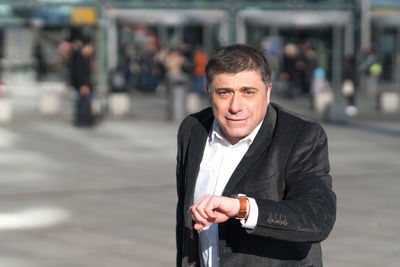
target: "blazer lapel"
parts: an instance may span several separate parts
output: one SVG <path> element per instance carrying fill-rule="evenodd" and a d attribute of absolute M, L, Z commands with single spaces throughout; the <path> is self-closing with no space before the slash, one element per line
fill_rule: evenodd
<path fill-rule="evenodd" d="M 247 171 L 263 153 L 264 151 L 268 149 L 272 141 L 272 139 L 275 128 L 277 116 L 277 113 L 274 107 L 270 103 L 267 110 L 266 116 L 259 131 L 256 136 L 253 142 L 233 173 L 224 190 L 223 195 L 228 197 L 234 193 L 241 193 L 239 192 L 233 192 L 234 189 L 239 182 Z"/>
<path fill-rule="evenodd" d="M 212 113 L 210 108 L 210 114 L 201 122 L 192 128 L 191 136 L 188 151 L 188 155 L 187 170 L 186 175 L 187 183 L 185 201 L 185 210 L 188 210 L 189 206 L 193 204 L 194 192 L 201 161 L 203 156 L 204 149 L 207 138 L 212 125 L 213 119 Z"/>

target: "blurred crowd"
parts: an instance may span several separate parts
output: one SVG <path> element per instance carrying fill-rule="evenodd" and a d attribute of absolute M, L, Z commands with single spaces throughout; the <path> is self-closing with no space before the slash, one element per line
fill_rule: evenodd
<path fill-rule="evenodd" d="M 329 73 L 331 73 L 331 65 L 327 51 L 319 45 L 317 50 L 314 46 L 307 42 L 293 43 L 288 43 L 281 47 L 279 37 L 270 37 L 262 42 L 261 47 L 264 50 L 274 72 L 275 86 L 275 92 L 286 98 L 305 97 L 310 97 L 310 108 L 315 109 L 315 97 L 324 95 L 332 99 L 334 94 Z M 345 56 L 341 67 L 342 73 L 342 81 L 340 93 L 346 104 L 345 113 L 349 116 L 353 116 L 357 114 L 358 110 L 356 106 L 357 90 L 363 85 L 368 96 L 379 97 L 379 84 L 382 71 L 382 65 L 377 59 L 375 51 L 371 50 L 360 51 L 356 56 L 350 55 Z"/>
<path fill-rule="evenodd" d="M 318 60 L 316 51 L 310 45 L 306 43 L 302 43 L 298 46 L 292 43 L 289 43 L 284 47 L 281 70 L 279 77 L 282 82 L 284 83 L 286 92 L 288 97 L 293 97 L 297 94 L 309 94 L 311 89 L 311 85 L 314 71 L 318 66 Z"/>
<path fill-rule="evenodd" d="M 145 93 L 152 93 L 159 91 L 167 90 L 168 78 L 171 76 L 178 76 L 183 75 L 187 76 L 188 84 L 188 88 L 192 91 L 201 94 L 203 94 L 205 84 L 204 83 L 205 65 L 207 60 L 207 56 L 201 45 L 194 48 L 180 41 L 174 48 L 169 48 L 151 43 L 144 45 L 136 45 L 132 42 L 128 42 L 123 45 L 122 56 L 117 67 L 110 71 L 109 82 L 111 91 L 116 92 L 129 92 L 135 89 Z"/>
<path fill-rule="evenodd" d="M 118 58 L 116 66 L 110 69 L 108 75 L 108 91 L 130 93 L 135 90 L 145 93 L 154 93 L 159 92 L 168 94 L 171 79 L 179 76 L 181 81 L 185 81 L 185 86 L 187 90 L 201 96 L 205 96 L 205 67 L 208 56 L 201 44 L 190 44 L 177 40 L 167 45 L 162 44 L 157 35 L 147 28 L 140 25 L 123 27 L 119 44 Z M 277 36 L 271 36 L 261 42 L 261 48 L 270 62 L 273 73 L 274 92 L 286 98 L 306 97 L 310 98 L 310 107 L 314 108 L 314 99 L 316 95 L 326 93 L 332 94 L 332 90 L 329 76 L 331 72 L 329 49 L 316 46 L 316 42 L 282 43 L 282 39 Z M 62 70 L 67 81 L 77 92 L 77 104 L 75 120 L 76 125 L 89 125 L 93 123 L 93 119 L 88 110 L 86 99 L 91 99 L 94 87 L 92 79 L 92 75 L 95 64 L 93 52 L 94 48 L 90 40 L 76 38 L 70 42 L 62 41 L 59 45 L 59 69 Z M 342 78 L 343 82 L 341 92 L 347 103 L 346 113 L 351 116 L 357 114 L 356 101 L 357 90 L 360 82 L 360 77 L 364 75 L 368 77 L 367 90 L 377 90 L 382 67 L 377 61 L 373 51 L 363 51 L 356 56 L 345 56 L 342 68 L 343 72 Z"/>

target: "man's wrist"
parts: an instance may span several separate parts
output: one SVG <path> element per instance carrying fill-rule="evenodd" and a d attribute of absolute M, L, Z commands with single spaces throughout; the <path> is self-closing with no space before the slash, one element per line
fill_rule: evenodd
<path fill-rule="evenodd" d="M 255 228 L 257 224 L 258 220 L 258 207 L 256 202 L 254 198 L 248 197 L 247 198 L 249 206 L 248 209 L 248 214 L 245 219 L 240 220 L 241 223 L 243 228 L 244 228 L 247 230 L 251 230 Z"/>
<path fill-rule="evenodd" d="M 249 203 L 247 199 L 246 195 L 240 194 L 236 195 L 231 196 L 239 200 L 239 209 L 238 213 L 234 216 L 236 219 L 244 219 L 248 217 L 249 211 Z"/>

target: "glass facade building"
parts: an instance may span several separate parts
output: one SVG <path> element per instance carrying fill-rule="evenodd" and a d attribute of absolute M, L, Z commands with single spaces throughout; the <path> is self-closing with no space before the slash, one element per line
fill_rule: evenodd
<path fill-rule="evenodd" d="M 55 64 L 53 54 L 59 42 L 83 36 L 94 41 L 99 74 L 97 79 L 99 84 L 107 84 L 106 74 L 120 63 L 122 47 L 128 41 L 138 41 L 141 26 L 156 39 L 157 45 L 172 48 L 180 42 L 186 43 L 193 47 L 201 44 L 208 53 L 220 45 L 237 42 L 244 43 L 261 48 L 266 44 L 275 45 L 271 52 L 281 54 L 285 45 L 291 43 L 299 44 L 308 42 L 321 56 L 320 63 L 325 69 L 328 77 L 334 88 L 339 88 L 343 78 L 343 63 L 346 56 L 351 55 L 361 59 L 365 51 L 372 51 L 383 66 L 382 81 L 391 90 L 398 90 L 400 79 L 400 1 L 376 0 L 262 0 L 130 0 L 7 0 L 0 3 L 0 38 L 3 73 L 32 65 L 33 55 L 22 55 L 18 52 L 25 46 L 25 51 L 34 51 L 35 45 L 41 40 L 47 54 L 48 65 Z M 18 38 L 25 38 L 23 42 L 16 43 Z"/>

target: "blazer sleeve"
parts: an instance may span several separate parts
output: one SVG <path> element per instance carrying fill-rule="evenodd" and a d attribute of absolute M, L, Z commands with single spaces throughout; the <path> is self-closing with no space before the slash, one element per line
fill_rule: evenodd
<path fill-rule="evenodd" d="M 290 153 L 287 160 L 284 177 L 286 185 L 283 199 L 279 201 L 264 199 L 256 199 L 259 210 L 258 221 L 256 227 L 252 230 L 247 231 L 251 234 L 269 237 L 274 239 L 297 242 L 319 242 L 325 239 L 329 234 L 334 224 L 336 216 L 336 196 L 332 189 L 332 178 L 329 173 L 329 166 L 327 137 L 324 131 L 320 125 L 315 123 L 307 123 L 306 127 L 296 140 Z"/>
<path fill-rule="evenodd" d="M 186 117 L 182 122 L 178 130 L 177 139 L 177 152 L 176 177 L 177 198 L 178 198 L 176 209 L 176 246 L 177 250 L 176 259 L 176 266 L 182 266 L 182 262 L 187 253 L 184 246 L 185 232 L 185 213 L 184 211 L 186 183 L 185 176 L 186 169 L 187 153 L 189 141 L 191 135 L 193 122 L 191 117 Z"/>
<path fill-rule="evenodd" d="M 183 131 L 182 126 L 178 129 L 177 144 L 177 156 L 176 173 L 176 177 L 177 195 L 178 199 L 176 209 L 176 246 L 177 250 L 176 259 L 176 266 L 182 266 L 183 250 L 183 240 L 184 218 L 184 211 L 183 213 L 184 205 L 184 187 L 183 164 L 183 146 L 184 148 L 183 141 Z"/>

